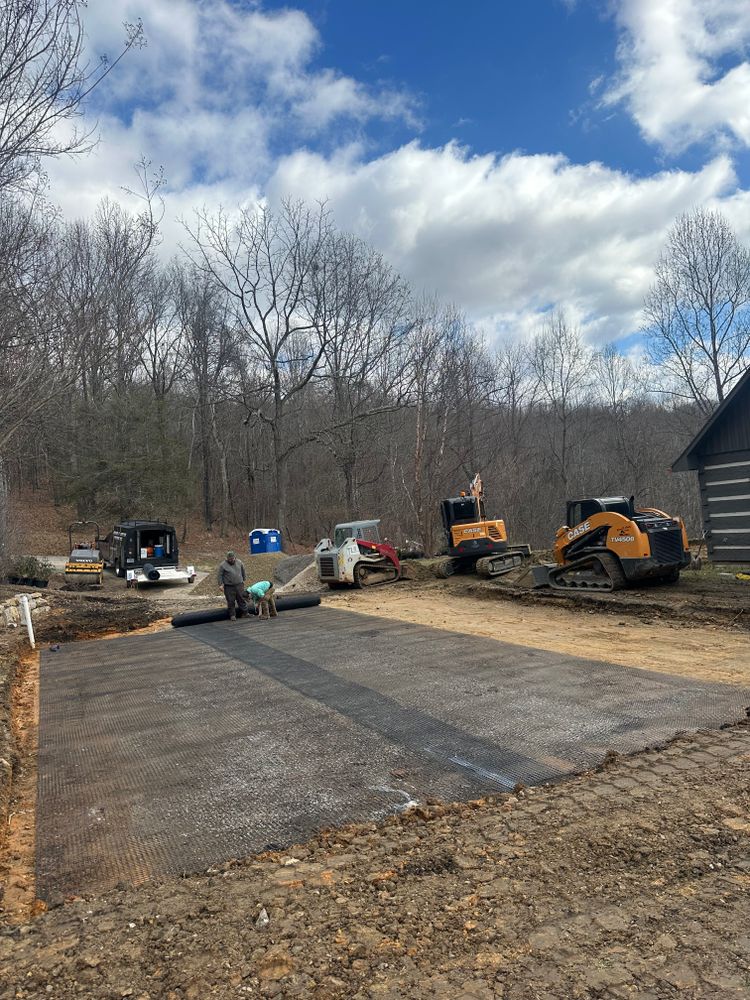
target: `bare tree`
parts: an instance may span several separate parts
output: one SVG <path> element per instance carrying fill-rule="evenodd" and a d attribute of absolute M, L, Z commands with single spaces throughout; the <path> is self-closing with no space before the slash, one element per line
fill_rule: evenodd
<path fill-rule="evenodd" d="M 232 221 L 222 210 L 212 217 L 205 212 L 198 213 L 194 228 L 186 227 L 192 239 L 191 258 L 197 269 L 210 276 L 233 302 L 234 319 L 241 333 L 246 361 L 244 395 L 249 419 L 257 419 L 266 426 L 272 443 L 276 525 L 283 535 L 288 538 L 286 515 L 289 459 L 295 443 L 285 439 L 284 426 L 291 402 L 308 384 L 318 370 L 327 343 L 319 327 L 316 273 L 321 264 L 331 222 L 323 205 L 314 212 L 300 203 L 285 202 L 278 213 L 263 205 L 254 211 L 243 207 Z M 265 406 L 253 402 L 260 396 Z"/>
<path fill-rule="evenodd" d="M 426 298 L 417 303 L 410 336 L 409 376 L 410 382 L 410 404 L 413 409 L 413 426 L 408 427 L 414 441 L 408 449 L 413 455 L 404 469 L 410 466 L 410 482 L 402 472 L 402 485 L 413 514 L 413 527 L 420 542 L 430 552 L 436 550 L 435 531 L 437 520 L 437 502 L 439 491 L 445 488 L 442 481 L 448 445 L 453 429 L 449 420 L 454 400 L 451 386 L 456 376 L 455 365 L 464 330 L 464 318 L 453 306 L 445 306 L 433 299 Z"/>
<path fill-rule="evenodd" d="M 47 403 L 59 386 L 54 376 L 55 360 L 50 349 L 52 326 L 50 319 L 50 287 L 54 279 L 54 255 L 55 225 L 54 218 L 37 209 L 35 204 L 23 204 L 0 196 L 0 456 L 25 421 Z"/>
<path fill-rule="evenodd" d="M 377 251 L 351 235 L 330 234 L 321 265 L 315 272 L 315 299 L 318 311 L 318 327 L 324 348 L 318 385 L 329 405 L 328 420 L 300 441 L 320 440 L 329 448 L 343 477 L 346 515 L 353 519 L 360 515 L 360 487 L 377 480 L 382 471 L 377 461 L 361 462 L 364 435 L 374 416 L 401 407 L 409 382 L 404 376 L 410 322 L 406 312 L 409 298 L 407 287 Z M 366 448 L 368 454 L 375 458 L 372 448 Z"/>
<path fill-rule="evenodd" d="M 217 405 L 228 398 L 227 385 L 238 372 L 237 334 L 231 327 L 228 296 L 210 277 L 190 269 L 176 267 L 173 272 L 173 281 L 180 332 L 180 343 L 186 366 L 186 386 L 190 403 L 191 425 L 190 457 L 197 450 L 199 456 L 203 522 L 206 529 L 211 530 L 214 523 L 215 475 L 217 470 L 221 485 L 221 533 L 225 531 L 229 510 L 229 471 L 226 445 L 219 433 L 217 423 Z"/>
<path fill-rule="evenodd" d="M 546 422 L 553 470 L 563 494 L 567 495 L 569 486 L 571 438 L 576 412 L 583 400 L 591 382 L 590 353 L 582 339 L 579 330 L 571 325 L 563 312 L 556 312 L 549 317 L 544 328 L 534 339 L 531 362 L 538 386 L 538 398 L 545 407 L 551 419 Z"/>
<path fill-rule="evenodd" d="M 644 303 L 650 357 L 662 376 L 659 388 L 677 398 L 694 401 L 705 415 L 712 411 L 747 365 L 750 358 L 750 252 L 741 245 L 726 219 L 718 212 L 697 210 L 679 218 L 670 232 L 665 249 L 656 266 L 656 279 Z"/>
<path fill-rule="evenodd" d="M 80 115 L 86 99 L 131 48 L 145 44 L 142 22 L 127 25 L 124 47 L 113 61 L 103 58 L 93 67 L 84 60 L 84 36 L 81 15 L 85 0 L 3 0 L 0 4 L 0 190 L 21 187 L 40 171 L 44 158 L 83 152 L 94 144 L 93 130 L 73 128 L 66 133 L 65 126 Z"/>
<path fill-rule="evenodd" d="M 135 404 L 135 390 L 143 383 L 144 359 L 148 359 L 150 381 L 171 377 L 168 372 L 155 370 L 168 359 L 158 354 L 158 346 L 164 351 L 164 338 L 159 326 L 164 320 L 150 314 L 157 307 L 159 283 L 151 250 L 158 234 L 158 222 L 150 204 L 153 188 L 145 187 L 145 207 L 137 215 L 106 199 L 99 205 L 92 222 L 70 225 L 58 242 L 53 301 L 50 318 L 51 357 L 56 359 L 60 373 L 55 385 L 56 393 L 68 393 L 68 432 L 63 439 L 70 453 L 60 475 L 68 480 L 63 492 L 76 502 L 80 516 L 88 516 L 101 490 L 105 490 L 115 505 L 118 492 L 124 491 L 131 472 L 122 464 L 115 441 L 127 439 L 131 411 L 143 413 L 142 400 Z M 154 397 L 154 415 L 165 427 L 163 407 L 158 394 Z M 165 433 L 159 435 L 160 449 L 165 450 Z"/>

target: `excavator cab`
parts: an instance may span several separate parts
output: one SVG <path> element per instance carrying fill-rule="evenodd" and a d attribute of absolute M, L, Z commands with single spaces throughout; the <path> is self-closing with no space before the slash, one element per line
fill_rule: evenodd
<path fill-rule="evenodd" d="M 440 502 L 441 515 L 444 527 L 448 536 L 454 525 L 469 524 L 474 524 L 482 520 L 483 514 L 480 510 L 480 501 L 475 496 L 462 495 L 458 497 L 445 499 Z"/>

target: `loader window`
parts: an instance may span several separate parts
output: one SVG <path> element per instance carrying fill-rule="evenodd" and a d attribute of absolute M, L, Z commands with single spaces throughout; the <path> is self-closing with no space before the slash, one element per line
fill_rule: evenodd
<path fill-rule="evenodd" d="M 350 529 L 347 528 L 337 527 L 334 533 L 334 546 L 338 548 L 342 546 L 345 541 L 350 535 Z"/>
<path fill-rule="evenodd" d="M 568 515 L 567 522 L 569 527 L 573 527 L 581 523 L 601 510 L 601 506 L 597 500 L 589 499 L 573 502 L 568 505 Z"/>
<path fill-rule="evenodd" d="M 624 498 L 620 499 L 606 501 L 605 506 L 606 510 L 617 513 L 627 518 L 631 518 L 633 513 L 630 502 Z"/>
<path fill-rule="evenodd" d="M 351 537 L 360 540 L 379 543 L 380 539 L 379 533 L 377 525 L 365 525 L 349 523 L 337 526 L 334 532 L 334 546 L 339 547 L 344 543 L 346 539 Z"/>

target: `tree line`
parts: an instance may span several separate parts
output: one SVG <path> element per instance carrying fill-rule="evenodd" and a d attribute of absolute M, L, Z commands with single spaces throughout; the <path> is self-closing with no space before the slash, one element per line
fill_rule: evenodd
<path fill-rule="evenodd" d="M 310 544 L 341 520 L 380 516 L 395 541 L 415 540 L 432 552 L 441 546 L 437 502 L 465 488 L 476 470 L 483 473 L 490 510 L 505 517 L 513 539 L 544 547 L 564 516 L 564 502 L 573 496 L 629 493 L 700 523 L 691 481 L 669 474 L 669 465 L 701 420 L 699 400 L 675 401 L 653 391 L 653 368 L 640 366 L 611 347 L 595 351 L 562 310 L 548 314 L 532 339 L 490 345 L 453 306 L 414 292 L 373 246 L 336 228 L 326 207 L 296 203 L 195 215 L 179 257 L 165 263 L 159 256 L 154 186 L 143 171 L 145 208 L 139 215 L 104 200 L 92 220 L 65 223 L 14 204 L 3 229 L 3 273 L 14 277 L 6 285 L 2 343 L 10 363 L 0 372 L 4 459 L 14 484 L 50 488 L 59 503 L 74 503 L 81 518 L 164 517 L 183 523 L 195 515 L 219 534 L 260 525 L 278 526 L 288 541 Z"/>
<path fill-rule="evenodd" d="M 645 354 L 633 360 L 611 347 L 593 349 L 563 308 L 543 315 L 534 337 L 490 344 L 455 307 L 411 288 L 372 245 L 337 228 L 327 206 L 293 202 L 197 212 L 186 221 L 182 250 L 167 262 L 159 249 L 162 177 L 139 165 L 140 212 L 104 199 L 90 220 L 62 220 L 46 201 L 40 181 L 43 158 L 82 149 L 87 139 L 75 134 L 61 143 L 60 123 L 76 115 L 87 88 L 101 79 L 80 66 L 79 3 L 25 0 L 15 15 L 29 17 L 39 37 L 56 38 L 56 16 L 67 10 L 66 42 L 58 48 L 60 94 L 52 95 L 49 113 L 35 120 L 22 103 L 27 90 L 2 84 L 32 73 L 37 55 L 17 56 L 17 75 L 0 73 L 0 102 L 27 122 L 25 147 L 0 133 L 0 544 L 8 486 L 50 490 L 58 503 L 74 503 L 79 516 L 107 523 L 122 517 L 162 517 L 185 526 L 195 516 L 218 534 L 274 525 L 289 542 L 311 544 L 340 520 L 381 516 L 386 535 L 436 552 L 442 543 L 437 502 L 460 491 L 481 470 L 490 513 L 505 516 L 511 539 L 547 547 L 564 516 L 566 500 L 577 496 L 634 493 L 637 499 L 685 516 L 694 534 L 701 524 L 693 478 L 670 475 L 670 464 L 748 364 L 750 346 L 750 257 L 722 215 L 699 209 L 675 221 L 644 304 Z M 130 26 L 122 54 L 141 38 L 139 26 Z"/>

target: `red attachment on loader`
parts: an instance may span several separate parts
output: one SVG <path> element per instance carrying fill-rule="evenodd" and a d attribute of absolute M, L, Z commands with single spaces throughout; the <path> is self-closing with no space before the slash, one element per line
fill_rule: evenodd
<path fill-rule="evenodd" d="M 401 566 L 396 549 L 388 543 L 377 543 L 359 540 L 357 542 L 359 548 L 363 555 L 376 553 L 381 557 L 391 561 L 398 572 L 399 578 L 401 574 Z"/>

